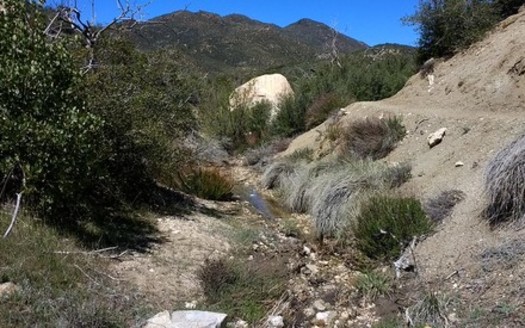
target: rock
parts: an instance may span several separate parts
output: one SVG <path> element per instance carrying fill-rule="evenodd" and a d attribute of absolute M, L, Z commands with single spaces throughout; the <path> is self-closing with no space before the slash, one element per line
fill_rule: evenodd
<path fill-rule="evenodd" d="M 307 308 L 303 310 L 303 314 L 308 318 L 312 317 L 316 314 L 314 309 L 312 308 Z"/>
<path fill-rule="evenodd" d="M 316 274 L 320 271 L 319 270 L 317 266 L 313 264 L 308 264 L 305 266 L 310 272 L 310 273 L 315 275 Z"/>
<path fill-rule="evenodd" d="M 442 141 L 447 129 L 445 128 L 441 128 L 428 136 L 427 139 L 428 144 L 430 148 L 431 148 L 437 145 Z"/>
<path fill-rule="evenodd" d="M 284 320 L 282 316 L 270 316 L 267 321 L 269 328 L 283 328 L 284 326 Z"/>
<path fill-rule="evenodd" d="M 222 327 L 227 315 L 222 313 L 216 313 L 204 311 L 175 311 L 170 314 L 167 310 L 156 315 L 148 320 L 144 328 L 218 328 Z"/>
<path fill-rule="evenodd" d="M 9 297 L 16 293 L 20 291 L 20 287 L 15 284 L 11 282 L 8 282 L 0 284 L 0 299 Z"/>
<path fill-rule="evenodd" d="M 463 167 L 464 165 L 464 163 L 460 161 L 459 161 L 455 163 L 455 167 Z"/>
<path fill-rule="evenodd" d="M 326 306 L 324 302 L 321 300 L 316 300 L 313 304 L 314 309 L 316 309 L 318 311 L 324 311 L 326 310 Z"/>
<path fill-rule="evenodd" d="M 186 302 L 185 305 L 185 309 L 195 309 L 197 306 L 197 301 L 193 301 L 191 302 Z"/>
<path fill-rule="evenodd" d="M 230 96 L 230 100 L 229 101 L 231 110 L 238 106 L 244 105 L 250 108 L 263 101 L 268 101 L 271 105 L 271 117 L 274 117 L 278 112 L 281 99 L 286 96 L 291 96 L 294 94 L 290 84 L 286 78 L 280 74 L 269 74 L 265 75 L 259 76 L 236 88 Z"/>
<path fill-rule="evenodd" d="M 237 321 L 233 323 L 228 323 L 227 326 L 229 328 L 248 328 L 249 326 L 249 325 L 246 321 L 240 320 Z"/>
<path fill-rule="evenodd" d="M 334 318 L 335 317 L 335 313 L 332 311 L 327 311 L 325 312 L 321 312 L 317 313 L 315 319 L 317 324 L 320 324 L 325 326 L 329 326 L 329 325 Z"/>

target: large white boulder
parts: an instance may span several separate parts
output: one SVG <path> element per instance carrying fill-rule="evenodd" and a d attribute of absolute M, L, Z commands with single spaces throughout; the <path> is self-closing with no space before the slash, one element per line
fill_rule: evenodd
<path fill-rule="evenodd" d="M 231 95 L 229 100 L 230 104 L 230 109 L 233 110 L 238 106 L 244 105 L 249 108 L 263 101 L 269 102 L 272 106 L 271 117 L 275 116 L 279 110 L 279 105 L 282 98 L 288 96 L 293 96 L 294 93 L 288 80 L 282 74 L 269 74 L 256 77 L 235 89 Z"/>

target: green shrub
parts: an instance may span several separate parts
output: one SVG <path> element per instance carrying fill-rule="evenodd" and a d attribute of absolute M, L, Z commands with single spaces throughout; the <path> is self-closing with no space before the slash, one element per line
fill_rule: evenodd
<path fill-rule="evenodd" d="M 219 140 L 225 139 L 227 141 L 225 145 L 229 152 L 239 152 L 251 147 L 257 146 L 269 140 L 270 135 L 269 128 L 272 105 L 268 102 L 262 101 L 250 107 L 241 104 L 232 109 L 230 105 L 230 95 L 233 89 L 230 81 L 223 80 L 213 82 L 208 88 L 208 91 L 199 107 L 198 115 L 202 130 L 206 134 Z"/>
<path fill-rule="evenodd" d="M 472 1 L 450 0 L 441 1 L 425 0 L 419 3 L 419 7 L 414 15 L 404 18 L 407 23 L 418 27 L 420 34 L 418 43 L 419 47 L 418 52 L 419 62 L 422 63 L 432 57 L 445 57 L 453 55 L 457 51 L 465 48 L 481 38 L 485 32 L 493 26 L 498 20 L 498 15 L 494 0 L 488 0 Z M 506 10 L 501 7 L 503 12 Z"/>
<path fill-rule="evenodd" d="M 285 290 L 287 275 L 284 267 L 267 260 L 247 261 L 236 261 L 220 259 L 206 261 L 197 274 L 209 306 L 213 310 L 218 310 L 227 313 L 233 317 L 238 317 L 253 323 L 263 318 L 271 308 L 272 304 L 280 297 Z"/>
<path fill-rule="evenodd" d="M 413 237 L 423 235 L 431 231 L 432 225 L 422 208 L 421 203 L 417 200 L 413 198 L 385 196 L 373 196 L 362 207 L 352 227 L 353 234 L 358 248 L 365 254 L 371 258 L 382 260 L 391 260 L 399 256 L 403 248 L 411 241 Z"/>
<path fill-rule="evenodd" d="M 195 195 L 201 198 L 212 200 L 229 200 L 232 196 L 232 191 L 234 186 L 234 182 L 230 178 L 223 174 L 217 169 L 209 168 L 211 169 L 191 168 L 179 173 L 180 188 L 187 193 Z"/>
<path fill-rule="evenodd" d="M 356 287 L 361 294 L 363 296 L 369 300 L 372 301 L 381 296 L 389 294 L 392 288 L 392 283 L 391 279 L 384 274 L 379 272 L 371 271 L 373 272 L 364 273 L 359 276 L 356 281 Z"/>
<path fill-rule="evenodd" d="M 300 95 L 296 96 L 290 95 L 280 100 L 280 110 L 273 119 L 271 123 L 270 130 L 272 135 L 283 137 L 289 137 L 305 131 L 306 127 L 305 117 L 306 113 L 306 105 L 304 97 Z"/>
<path fill-rule="evenodd" d="M 305 116 L 305 129 L 309 130 L 317 126 L 322 123 L 329 118 L 331 114 L 348 104 L 346 100 L 341 98 L 338 94 L 334 93 L 329 93 L 318 96 L 308 108 L 307 108 Z"/>
<path fill-rule="evenodd" d="M 399 141 L 403 139 L 406 134 L 406 130 L 397 117 L 392 117 L 387 119 L 371 118 L 363 119 L 352 122 L 345 132 L 344 137 L 344 148 L 350 155 L 359 159 L 369 158 L 373 160 L 381 159 L 389 154 L 395 147 Z"/>
<path fill-rule="evenodd" d="M 101 157 L 99 153 L 104 151 L 100 136 L 103 121 L 87 110 L 76 92 L 80 77 L 63 43 L 59 41 L 49 42 L 43 32 L 45 26 L 38 6 L 32 2 L 7 0 L 3 3 L 7 9 L 6 13 L 0 15 L 0 112 L 0 128 L 2 135 L 0 142 L 0 180 L 22 179 L 23 174 L 26 180 L 25 193 L 25 202 L 42 215 L 58 220 L 73 213 L 81 213 L 97 201 L 93 194 L 98 182 L 105 179 L 105 170 L 98 164 Z M 11 176 L 9 172 L 14 172 L 16 176 Z"/>

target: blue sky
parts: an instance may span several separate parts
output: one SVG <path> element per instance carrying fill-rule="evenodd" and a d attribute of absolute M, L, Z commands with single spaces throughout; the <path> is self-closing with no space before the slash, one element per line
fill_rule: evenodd
<path fill-rule="evenodd" d="M 412 26 L 403 26 L 400 19 L 405 16 L 413 13 L 419 0 L 305 0 L 301 1 L 297 0 L 148 0 L 132 0 L 131 2 L 139 5 L 150 2 L 143 10 L 144 19 L 152 18 L 157 16 L 186 8 L 192 12 L 202 10 L 217 13 L 221 15 L 236 13 L 245 15 L 251 18 L 281 26 L 285 26 L 303 18 L 308 18 L 322 22 L 347 35 L 371 45 L 389 42 L 416 45 L 418 35 Z M 118 13 L 117 0 L 95 0 L 95 6 L 97 22 L 102 23 L 109 21 Z M 91 0 L 76 0 L 79 6 L 91 17 Z"/>

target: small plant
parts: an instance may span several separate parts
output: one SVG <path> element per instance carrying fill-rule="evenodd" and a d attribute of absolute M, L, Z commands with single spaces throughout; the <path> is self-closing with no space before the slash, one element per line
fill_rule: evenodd
<path fill-rule="evenodd" d="M 235 183 L 228 177 L 219 171 L 218 169 L 212 168 L 205 169 L 201 168 L 190 168 L 179 173 L 180 186 L 183 191 L 205 199 L 214 200 L 229 200 L 232 196 L 232 191 Z"/>
<path fill-rule="evenodd" d="M 525 176 L 523 173 L 525 170 L 525 135 L 522 136 L 498 152 L 488 164 L 485 174 L 485 190 L 488 197 L 488 204 L 484 211 L 484 217 L 493 225 L 504 222 L 512 222 L 523 221 L 525 214 Z"/>
<path fill-rule="evenodd" d="M 250 322 L 255 322 L 263 318 L 269 309 L 269 305 L 280 297 L 287 281 L 287 274 L 281 265 L 264 260 L 247 262 L 221 259 L 207 261 L 199 271 L 198 275 L 201 286 L 207 299 L 207 303 L 211 309 L 223 311 L 234 317 L 240 317 Z"/>
<path fill-rule="evenodd" d="M 423 210 L 420 202 L 413 198 L 409 198 L 386 196 L 375 196 L 370 198 L 368 202 L 363 205 L 352 228 L 355 238 L 357 246 L 362 252 L 371 258 L 382 260 L 391 260 L 400 255 L 401 251 L 407 243 L 411 241 L 413 237 L 429 233 L 433 225 Z"/>
<path fill-rule="evenodd" d="M 293 162 L 297 162 L 303 160 L 309 162 L 313 160 L 314 153 L 312 149 L 310 148 L 305 148 L 297 150 L 296 150 L 291 154 L 285 157 L 288 159 Z"/>
<path fill-rule="evenodd" d="M 451 300 L 434 292 L 426 292 L 420 300 L 413 306 L 409 308 L 408 313 L 413 323 L 416 327 L 419 325 L 428 325 L 434 327 L 441 327 L 448 326 L 447 312 L 447 308 Z"/>
<path fill-rule="evenodd" d="M 361 159 L 369 158 L 373 160 L 381 159 L 389 154 L 395 147 L 400 140 L 402 140 L 406 133 L 406 131 L 400 120 L 396 117 L 392 117 L 387 119 L 371 118 L 354 121 L 350 125 L 345 133 L 344 139 L 345 145 L 344 149 L 352 156 Z"/>
<path fill-rule="evenodd" d="M 295 220 L 291 219 L 287 219 L 283 221 L 281 229 L 282 232 L 285 236 L 290 237 L 299 238 L 302 234 L 302 233 L 301 229 Z"/>
<path fill-rule="evenodd" d="M 391 289 L 392 285 L 391 279 L 384 274 L 379 272 L 371 271 L 372 272 L 364 273 L 359 276 L 356 282 L 356 286 L 362 296 L 363 296 L 369 300 L 372 301 L 379 297 L 379 296 L 388 295 Z"/>
<path fill-rule="evenodd" d="M 459 190 L 448 190 L 440 193 L 437 197 L 427 200 L 424 204 L 424 209 L 428 216 L 435 222 L 440 222 L 451 214 L 453 209 L 457 203 L 461 202 L 465 197 L 465 193 Z"/>

